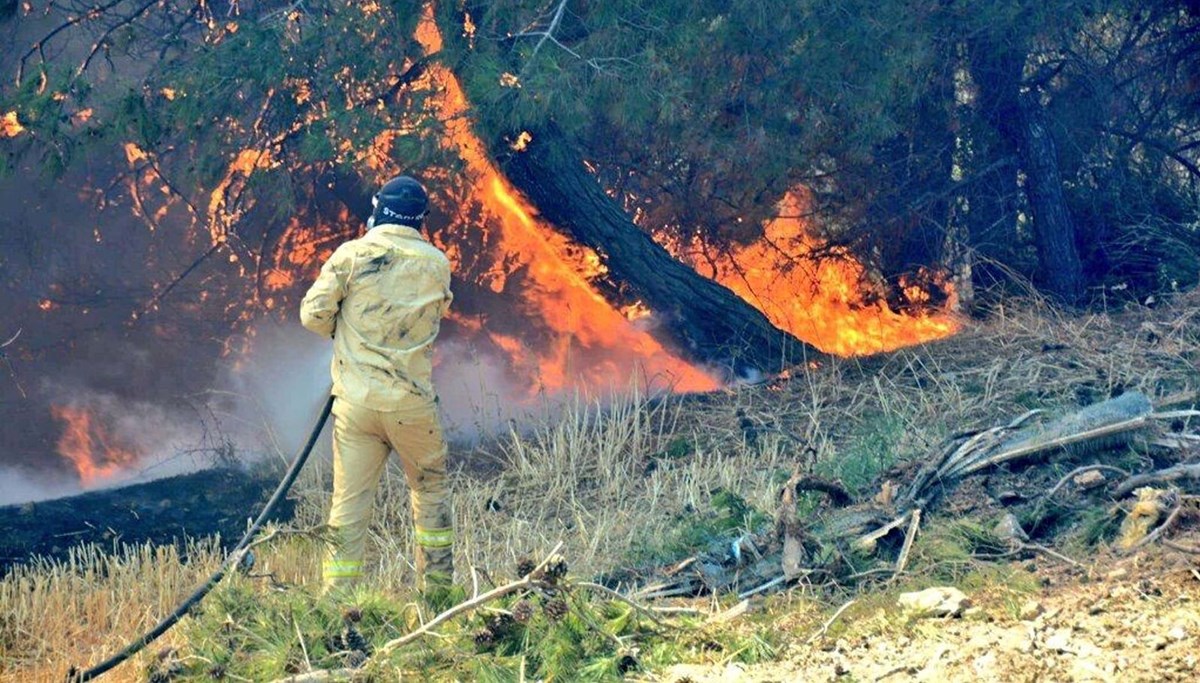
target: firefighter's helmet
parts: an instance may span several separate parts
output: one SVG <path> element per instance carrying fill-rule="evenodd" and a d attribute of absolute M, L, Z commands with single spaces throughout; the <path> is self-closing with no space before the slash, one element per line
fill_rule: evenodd
<path fill-rule="evenodd" d="M 409 176 L 399 176 L 386 183 L 373 198 L 373 213 L 370 221 L 370 225 L 397 224 L 417 228 L 421 226 L 428 209 L 428 195 L 421 183 Z"/>

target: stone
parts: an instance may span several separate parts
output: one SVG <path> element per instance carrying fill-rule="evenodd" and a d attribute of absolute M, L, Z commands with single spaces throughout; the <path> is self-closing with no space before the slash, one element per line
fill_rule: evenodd
<path fill-rule="evenodd" d="M 1024 602 L 1020 607 L 1018 615 L 1022 621 L 1031 621 L 1042 615 L 1045 610 L 1041 603 L 1036 600 L 1031 599 Z"/>
<path fill-rule="evenodd" d="M 956 617 L 961 615 L 966 608 L 970 606 L 970 600 L 962 591 L 953 587 L 933 587 L 922 591 L 903 593 L 898 597 L 897 604 L 904 612 L 917 617 Z"/>
<path fill-rule="evenodd" d="M 1046 649 L 1061 653 L 1068 653 L 1073 651 L 1071 644 L 1071 630 L 1068 628 L 1057 628 L 1044 639 L 1044 646 Z"/>

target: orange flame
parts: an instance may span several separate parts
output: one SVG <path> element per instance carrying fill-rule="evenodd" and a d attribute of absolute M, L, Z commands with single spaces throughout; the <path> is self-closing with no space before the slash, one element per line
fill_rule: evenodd
<path fill-rule="evenodd" d="M 51 412 L 54 418 L 65 423 L 64 430 L 57 443 L 58 453 L 73 464 L 84 488 L 89 488 L 110 478 L 138 461 L 138 455 L 135 451 L 119 446 L 110 433 L 88 410 L 72 406 L 51 405 Z"/>
<path fill-rule="evenodd" d="M 17 111 L 11 111 L 3 114 L 0 118 L 0 139 L 15 137 L 27 129 L 19 122 Z"/>
<path fill-rule="evenodd" d="M 640 329 L 600 294 L 590 280 L 607 272 L 596 252 L 573 243 L 535 217 L 536 212 L 494 167 L 483 143 L 474 134 L 467 119 L 468 102 L 456 77 L 445 67 L 434 62 L 426 72 L 427 86 L 441 91 L 432 103 L 447 132 L 443 145 L 459 155 L 473 181 L 473 193 L 499 230 L 498 240 L 505 255 L 506 270 L 489 272 L 491 290 L 507 292 L 509 274 L 521 268 L 523 277 L 522 304 L 535 308 L 546 325 L 558 336 L 545 349 L 528 348 L 521 340 L 492 331 L 486 333 L 494 345 L 508 353 L 513 363 L 537 376 L 543 388 L 554 391 L 572 387 L 622 388 L 633 368 L 640 365 L 649 377 L 666 377 L 676 391 L 714 390 L 719 384 L 709 375 L 669 352 L 647 332 Z M 432 14 L 432 6 L 427 4 L 416 36 L 428 54 L 441 49 L 441 37 Z"/>
<path fill-rule="evenodd" d="M 949 293 L 951 301 L 943 308 L 926 312 L 896 312 L 879 299 L 868 300 L 863 285 L 870 280 L 866 269 L 845 248 L 824 248 L 819 259 L 816 254 L 822 245 L 811 234 L 802 218 L 805 203 L 800 192 L 791 192 L 780 202 L 780 217 L 767 223 L 764 238 L 729 254 L 714 255 L 711 261 L 685 255 L 685 260 L 761 310 L 774 325 L 828 353 L 846 356 L 873 354 L 947 337 L 958 331 L 961 322 L 951 313 L 954 298 L 948 282 L 940 286 Z M 911 302 L 928 303 L 929 293 L 913 283 L 902 284 Z M 703 245 L 696 245 L 703 254 Z"/>

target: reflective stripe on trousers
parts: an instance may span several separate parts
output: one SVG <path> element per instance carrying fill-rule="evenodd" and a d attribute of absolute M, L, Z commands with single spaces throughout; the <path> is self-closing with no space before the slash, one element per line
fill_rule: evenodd
<path fill-rule="evenodd" d="M 415 398 L 393 411 L 379 411 L 336 399 L 334 406 L 334 489 L 329 521 L 334 537 L 323 573 L 327 587 L 349 582 L 360 574 L 375 495 L 390 452 L 394 449 L 398 454 L 409 485 L 417 538 L 415 563 L 421 579 L 427 569 L 452 577 L 452 548 L 454 539 L 446 470 L 446 450 L 436 404 Z M 358 563 L 358 574 L 342 574 L 343 568 L 352 566 L 344 563 Z"/>

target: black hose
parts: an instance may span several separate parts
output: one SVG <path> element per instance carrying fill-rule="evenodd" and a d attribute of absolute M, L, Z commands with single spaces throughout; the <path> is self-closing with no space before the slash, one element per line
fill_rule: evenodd
<path fill-rule="evenodd" d="M 326 401 L 305 445 L 295 458 L 289 469 L 262 511 L 216 572 L 171 613 L 150 630 L 126 646 L 123 650 L 97 665 L 79 673 L 73 666 L 68 675 L 68 681 L 81 683 L 100 676 L 136 654 L 171 628 L 210 592 L 233 566 L 241 561 L 243 552 L 259 529 L 291 487 L 310 454 L 331 412 L 334 399 L 332 394 Z"/>

